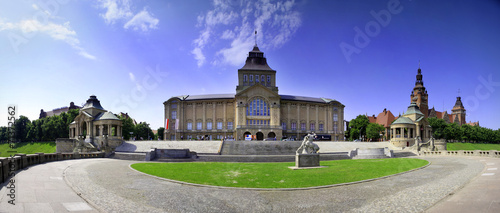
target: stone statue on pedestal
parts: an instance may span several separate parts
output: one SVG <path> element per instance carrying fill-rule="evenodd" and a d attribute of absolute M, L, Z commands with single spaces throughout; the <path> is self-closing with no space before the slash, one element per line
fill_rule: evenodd
<path fill-rule="evenodd" d="M 317 135 L 313 132 L 314 133 L 310 133 L 304 137 L 304 139 L 300 147 L 297 149 L 296 154 L 313 154 L 318 153 L 319 149 L 319 146 L 313 142 L 313 141 L 316 136 Z"/>

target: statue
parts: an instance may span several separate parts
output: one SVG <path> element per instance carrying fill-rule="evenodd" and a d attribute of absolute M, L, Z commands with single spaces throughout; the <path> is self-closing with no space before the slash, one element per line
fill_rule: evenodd
<path fill-rule="evenodd" d="M 304 137 L 304 139 L 300 147 L 297 149 L 296 154 L 314 154 L 318 152 L 319 151 L 319 147 L 317 144 L 313 143 L 314 137 L 315 139 L 316 135 L 315 133 L 310 133 Z"/>

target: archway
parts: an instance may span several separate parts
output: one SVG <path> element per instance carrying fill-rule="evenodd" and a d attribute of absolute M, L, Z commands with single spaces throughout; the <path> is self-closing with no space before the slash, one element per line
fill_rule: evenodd
<path fill-rule="evenodd" d="M 82 126 L 81 129 L 82 127 L 81 135 L 84 137 L 82 138 L 86 138 L 87 132 L 87 122 L 82 122 Z"/>
<path fill-rule="evenodd" d="M 277 135 L 273 132 L 269 132 L 268 134 L 268 138 L 275 138 L 276 136 Z"/>
<path fill-rule="evenodd" d="M 251 134 L 250 132 L 245 132 L 243 135 L 243 140 L 246 140 L 246 136 L 248 135 L 252 135 Z"/>
<path fill-rule="evenodd" d="M 257 132 L 256 135 L 257 140 L 263 140 L 264 138 L 264 134 L 261 132 Z"/>

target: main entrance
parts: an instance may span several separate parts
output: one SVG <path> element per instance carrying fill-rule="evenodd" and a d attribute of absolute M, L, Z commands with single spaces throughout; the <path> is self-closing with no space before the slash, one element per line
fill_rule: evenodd
<path fill-rule="evenodd" d="M 263 140 L 264 138 L 264 134 L 261 132 L 257 132 L 256 135 L 257 140 Z"/>

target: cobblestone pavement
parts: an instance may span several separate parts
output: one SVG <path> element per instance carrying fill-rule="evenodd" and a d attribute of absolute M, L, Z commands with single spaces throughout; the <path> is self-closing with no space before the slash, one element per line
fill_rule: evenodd
<path fill-rule="evenodd" d="M 262 191 L 235 189 L 223 189 L 185 185 L 174 183 L 139 173 L 129 168 L 131 161 L 108 159 L 96 159 L 74 160 L 48 163 L 31 167 L 16 175 L 16 187 L 35 189 L 39 187 L 33 181 L 41 178 L 62 181 L 57 183 L 61 195 L 53 197 L 51 201 L 43 200 L 44 189 L 38 190 L 36 199 L 32 199 L 28 194 L 20 193 L 16 200 L 23 204 L 25 208 L 6 209 L 8 197 L 4 186 L 0 195 L 0 212 L 57 212 L 72 211 L 62 203 L 71 203 L 82 206 L 82 200 L 65 201 L 65 199 L 86 199 L 87 211 L 116 212 L 416 212 L 431 211 L 441 205 L 446 206 L 449 193 L 461 194 L 460 188 L 485 172 L 485 158 L 424 157 L 432 163 L 426 168 L 387 178 L 363 183 L 319 189 L 291 191 Z M 32 211 L 37 205 L 47 207 L 43 202 L 47 202 L 50 208 L 45 208 L 46 211 Z"/>

